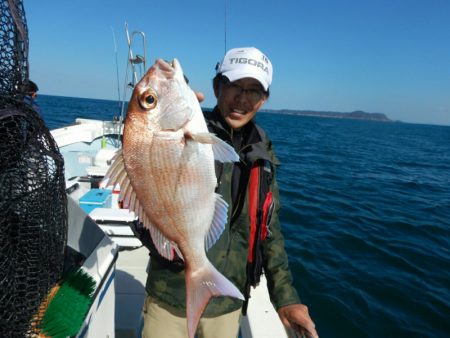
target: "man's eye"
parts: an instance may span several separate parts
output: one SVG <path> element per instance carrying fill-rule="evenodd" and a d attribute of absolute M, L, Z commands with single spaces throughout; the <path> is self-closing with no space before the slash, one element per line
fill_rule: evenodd
<path fill-rule="evenodd" d="M 238 91 L 242 91 L 242 88 L 239 86 L 235 84 L 231 84 L 230 87 L 234 90 Z"/>

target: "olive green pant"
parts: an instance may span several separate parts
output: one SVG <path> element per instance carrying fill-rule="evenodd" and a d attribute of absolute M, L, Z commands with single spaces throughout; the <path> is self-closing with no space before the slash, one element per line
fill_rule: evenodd
<path fill-rule="evenodd" d="M 142 333 L 142 338 L 188 338 L 186 317 L 184 312 L 161 303 L 152 298 L 147 296 L 145 300 L 143 309 L 144 319 L 144 325 Z M 241 309 L 213 318 L 201 318 L 198 326 L 197 333 L 197 338 L 232 338 L 238 336 L 240 321 Z"/>

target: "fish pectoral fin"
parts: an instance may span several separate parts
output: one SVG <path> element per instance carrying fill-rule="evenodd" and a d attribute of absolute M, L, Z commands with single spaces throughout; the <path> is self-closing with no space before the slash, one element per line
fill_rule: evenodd
<path fill-rule="evenodd" d="M 186 139 L 190 139 L 197 142 L 205 144 L 211 144 L 215 160 L 222 162 L 239 162 L 239 157 L 232 146 L 227 143 L 215 135 L 211 133 L 186 133 L 185 135 Z"/>
<path fill-rule="evenodd" d="M 154 245 L 160 255 L 170 261 L 174 260 L 177 256 L 184 260 L 183 256 L 182 256 L 181 252 L 176 244 L 168 239 L 159 231 L 157 227 L 148 222 L 144 225 L 148 228 Z"/>
<path fill-rule="evenodd" d="M 195 334 L 201 315 L 212 296 L 228 296 L 244 300 L 243 295 L 235 285 L 225 277 L 208 261 L 205 267 L 197 271 L 193 271 L 188 268 L 185 275 L 186 281 L 186 310 L 188 326 L 188 336 L 191 338 L 195 337 Z"/>
<path fill-rule="evenodd" d="M 213 144 L 217 142 L 216 138 L 217 139 L 220 141 L 221 141 L 218 137 L 211 133 L 206 132 L 204 133 L 194 133 L 186 132 L 185 135 L 186 139 L 190 139 L 197 142 L 205 144 Z"/>
<path fill-rule="evenodd" d="M 225 228 L 225 225 L 227 221 L 228 215 L 228 204 L 219 194 L 215 194 L 216 200 L 215 205 L 214 216 L 208 233 L 205 239 L 205 244 L 206 250 L 209 250 L 215 242 L 219 239 Z"/>

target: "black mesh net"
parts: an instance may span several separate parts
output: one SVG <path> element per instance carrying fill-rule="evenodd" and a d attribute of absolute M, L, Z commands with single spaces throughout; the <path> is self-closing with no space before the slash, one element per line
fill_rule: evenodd
<path fill-rule="evenodd" d="M 22 94 L 20 90 L 22 86 L 28 80 L 28 34 L 24 8 L 23 7 L 22 1 L 12 0 L 0 0 L 0 57 L 0 96 L 13 96 L 19 99 Z"/>
<path fill-rule="evenodd" d="M 0 44 L 0 183 L 0 337 L 27 337 L 35 336 L 33 329 L 45 310 L 45 303 L 49 292 L 62 277 L 65 249 L 67 237 L 67 203 L 65 191 L 64 168 L 63 159 L 53 138 L 38 113 L 28 105 L 23 103 L 24 93 L 22 92 L 28 76 L 27 53 L 28 44 L 26 23 L 22 3 L 14 0 L 0 0 L 1 11 Z"/>

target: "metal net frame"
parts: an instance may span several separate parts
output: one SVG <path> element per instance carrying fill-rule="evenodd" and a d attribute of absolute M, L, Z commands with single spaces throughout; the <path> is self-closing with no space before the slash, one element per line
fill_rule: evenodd
<path fill-rule="evenodd" d="M 14 0 L 0 0 L 0 122 L 0 337 L 36 337 L 39 323 L 45 311 L 49 292 L 62 279 L 67 238 L 67 199 L 65 189 L 64 162 L 57 145 L 38 112 L 23 101 L 25 94 L 23 90 L 28 79 L 28 48 L 27 27 L 22 2 Z"/>

